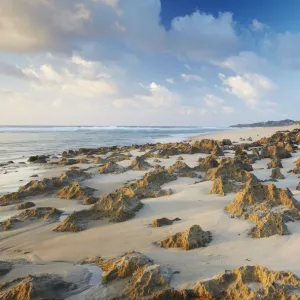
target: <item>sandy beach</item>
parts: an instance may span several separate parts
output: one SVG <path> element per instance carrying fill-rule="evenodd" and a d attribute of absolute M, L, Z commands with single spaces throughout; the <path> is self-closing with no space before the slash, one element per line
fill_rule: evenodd
<path fill-rule="evenodd" d="M 193 289 L 196 283 L 210 279 L 225 271 L 244 266 L 260 265 L 274 271 L 289 271 L 300 277 L 300 259 L 298 255 L 300 244 L 300 223 L 297 218 L 285 223 L 289 234 L 272 234 L 268 237 L 256 238 L 249 236 L 249 230 L 255 226 L 253 219 L 233 217 L 224 209 L 235 199 L 238 192 L 228 192 L 224 195 L 210 193 L 214 181 L 206 178 L 209 170 L 198 169 L 199 160 L 209 157 L 209 152 L 169 154 L 153 157 L 145 156 L 150 149 L 145 147 L 115 152 L 111 150 L 104 154 L 78 153 L 64 156 L 66 160 L 82 159 L 71 165 L 62 165 L 63 157 L 47 158 L 47 163 L 36 163 L 1 167 L 0 184 L 0 199 L 12 192 L 17 192 L 18 188 L 33 180 L 57 177 L 74 167 L 84 171 L 89 175 L 79 179 L 75 178 L 81 186 L 93 189 L 91 198 L 95 199 L 98 208 L 103 204 L 99 199 L 115 191 L 126 183 L 141 180 L 158 164 L 166 170 L 177 162 L 184 162 L 195 174 L 183 177 L 176 172 L 176 178 L 160 185 L 158 192 L 171 190 L 171 192 L 150 197 L 144 196 L 139 201 L 144 204 L 123 220 L 113 223 L 111 219 L 116 212 L 110 207 L 102 217 L 83 220 L 89 222 L 84 229 L 78 232 L 58 232 L 53 230 L 67 218 L 72 212 L 93 209 L 94 204 L 83 205 L 83 199 L 63 199 L 56 196 L 61 188 L 34 194 L 26 194 L 25 198 L 0 206 L 1 227 L 0 234 L 1 261 L 10 261 L 12 268 L 0 277 L 1 282 L 9 282 L 29 274 L 37 276 L 48 273 L 60 276 L 64 281 L 76 284 L 77 288 L 66 292 L 62 297 L 69 299 L 108 299 L 118 296 L 128 282 L 123 279 L 105 286 L 101 282 L 102 270 L 94 260 L 86 264 L 79 263 L 88 258 L 99 257 L 103 260 L 116 258 L 133 251 L 142 253 L 155 263 L 175 271 L 167 285 L 175 290 L 184 290 Z M 223 153 L 216 158 L 220 166 L 222 158 L 234 159 L 238 145 L 246 143 L 253 143 L 264 137 L 268 138 L 278 131 L 287 131 L 300 130 L 300 126 L 240 129 L 201 135 L 190 138 L 192 144 L 202 139 L 210 139 L 220 141 L 230 138 L 232 145 L 219 144 Z M 276 188 L 289 189 L 295 200 L 300 202 L 300 191 L 296 189 L 300 181 L 298 174 L 289 171 L 296 168 L 296 163 L 300 156 L 300 149 L 294 149 L 287 158 L 282 158 L 282 167 L 280 171 L 285 179 L 270 179 L 272 169 L 267 167 L 272 159 L 260 156 L 251 163 L 253 170 L 248 172 L 255 176 L 262 185 L 274 184 Z M 200 225 L 202 230 L 210 232 L 211 240 L 207 245 L 187 251 L 178 247 L 163 248 L 156 243 L 185 230 L 194 225 Z M 35 206 L 29 209 L 48 207 L 60 210 L 59 217 L 51 219 L 27 217 L 13 224 L 5 231 L 3 223 L 25 211 L 16 209 L 17 205 L 31 201 Z M 99 168 L 107 165 L 95 162 L 96 158 L 103 159 L 106 163 L 111 156 L 120 156 L 122 152 L 128 156 L 116 162 L 117 166 L 115 170 L 99 172 Z M 157 228 L 151 225 L 153 221 L 164 217 L 170 219 L 181 218 L 170 225 Z M 130 167 L 132 162 L 143 154 L 148 167 L 136 169 Z M 244 151 L 250 158 L 251 148 L 260 147 L 260 154 L 264 146 L 251 145 Z M 169 145 L 167 149 L 175 146 Z M 147 297 L 139 299 L 152 299 Z"/>

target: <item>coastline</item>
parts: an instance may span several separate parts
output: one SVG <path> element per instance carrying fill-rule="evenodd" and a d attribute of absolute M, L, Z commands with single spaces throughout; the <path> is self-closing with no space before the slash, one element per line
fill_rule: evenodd
<path fill-rule="evenodd" d="M 287 223 L 291 235 L 275 235 L 268 238 L 253 239 L 246 234 L 254 225 L 253 221 L 231 218 L 223 208 L 234 200 L 236 193 L 229 193 L 223 196 L 210 193 L 213 181 L 180 176 L 175 180 L 165 183 L 160 187 L 164 190 L 172 189 L 172 194 L 160 197 L 142 199 L 143 207 L 135 213 L 135 217 L 120 223 L 113 223 L 105 219 L 91 221 L 88 228 L 80 232 L 54 232 L 57 222 L 34 221 L 28 225 L 0 232 L 0 246 L 3 250 L 2 257 L 9 260 L 23 259 L 28 262 L 17 266 L 1 279 L 5 282 L 30 273 L 39 274 L 44 272 L 58 274 L 67 280 L 71 277 L 79 285 L 85 286 L 87 299 L 92 299 L 97 294 L 100 300 L 105 289 L 100 283 L 95 285 L 92 290 L 84 279 L 89 273 L 88 267 L 78 265 L 79 262 L 88 257 L 100 256 L 104 259 L 114 258 L 131 251 L 141 252 L 158 264 L 166 266 L 181 273 L 173 275 L 170 286 L 177 289 L 191 288 L 195 283 L 217 275 L 227 270 L 247 265 L 262 265 L 272 270 L 291 271 L 300 277 L 300 259 L 297 254 L 300 246 L 300 221 Z M 98 198 L 114 191 L 127 182 L 141 179 L 150 170 L 132 170 L 107 174 L 99 174 L 99 165 L 87 160 L 87 155 L 81 154 L 69 159 L 85 158 L 76 167 L 91 173 L 91 177 L 79 182 L 85 186 L 95 189 L 95 196 Z M 283 167 L 281 171 L 285 178 L 276 182 L 270 180 L 271 169 L 266 168 L 271 159 L 264 158 L 254 162 L 252 172 L 259 180 L 274 184 L 277 188 L 289 188 L 296 200 L 300 201 L 300 191 L 295 190 L 299 180 L 297 175 L 287 172 L 295 167 L 295 162 L 300 156 L 299 150 L 282 161 Z M 203 230 L 211 232 L 212 240 L 207 247 L 186 251 L 178 248 L 168 249 L 159 247 L 154 243 L 178 232 L 183 232 L 188 228 L 198 223 Z M 242 129 L 205 134 L 190 138 L 193 141 L 206 138 L 220 140 L 227 138 L 239 144 L 240 138 L 247 139 L 251 137 L 254 142 L 263 137 L 268 137 L 277 131 L 292 130 L 300 126 L 286 126 L 282 127 Z M 32 201 L 38 207 L 53 207 L 68 213 L 77 210 L 90 208 L 77 199 L 58 199 L 56 194 L 44 194 L 30 197 L 25 201 Z M 38 174 L 37 179 L 50 178 L 68 170 L 70 166 L 48 165 L 25 165 L 27 175 L 22 178 L 22 173 L 13 171 L 3 176 L 25 180 L 18 185 L 24 185 L 29 181 L 32 174 Z M 159 166 L 167 168 L 175 164 L 180 156 L 190 168 L 195 168 L 200 158 L 206 158 L 210 155 L 202 152 L 193 154 L 177 154 L 159 158 Z M 141 156 L 147 152 L 141 145 L 140 148 L 128 150 L 131 157 L 116 163 L 126 169 L 137 156 Z M 182 219 L 169 226 L 154 228 L 150 226 L 153 220 L 164 217 Z M 0 218 L 17 214 L 16 205 L 0 206 Z M 145 160 L 151 165 L 150 172 L 157 163 L 154 158 L 150 157 Z M 226 150 L 225 157 L 230 158 L 234 157 L 234 150 Z M 98 156 L 106 160 L 110 153 Z M 205 172 L 198 173 L 204 178 Z M 119 153 L 111 153 L 117 157 Z M 52 161 L 59 161 L 60 157 Z"/>

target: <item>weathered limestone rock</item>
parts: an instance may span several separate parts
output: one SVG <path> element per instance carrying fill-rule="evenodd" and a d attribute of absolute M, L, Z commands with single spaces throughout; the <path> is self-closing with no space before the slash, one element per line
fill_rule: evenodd
<path fill-rule="evenodd" d="M 237 193 L 235 198 L 230 204 L 225 207 L 226 212 L 227 211 L 234 217 L 245 219 L 248 219 L 256 221 L 259 216 L 268 213 L 270 208 L 281 205 L 286 206 L 287 208 L 299 210 L 300 208 L 300 204 L 293 196 L 292 192 L 287 188 L 283 189 L 279 188 L 272 184 L 264 185 L 260 183 L 249 181 L 246 185 L 243 191 Z"/>
<path fill-rule="evenodd" d="M 28 160 L 28 162 L 32 163 L 41 164 L 47 163 L 46 157 L 47 158 L 45 155 L 38 156 L 38 155 L 36 156 L 30 156 Z"/>
<path fill-rule="evenodd" d="M 296 190 L 300 191 L 300 181 L 296 188 Z"/>
<path fill-rule="evenodd" d="M 177 159 L 177 161 L 183 161 L 184 160 L 182 156 L 179 156 Z"/>
<path fill-rule="evenodd" d="M 266 216 L 259 220 L 257 222 L 256 226 L 249 231 L 249 235 L 254 238 L 260 238 L 269 237 L 277 234 L 280 235 L 287 235 L 290 233 L 289 232 L 280 213 L 275 213 L 271 212 L 266 215 Z"/>
<path fill-rule="evenodd" d="M 212 154 L 216 156 L 223 156 L 224 154 L 221 148 L 216 140 L 202 139 L 204 140 L 196 141 L 192 144 L 191 153 L 191 154 L 198 153 L 203 153 Z"/>
<path fill-rule="evenodd" d="M 215 278 L 206 281 L 200 282 L 195 286 L 195 291 L 200 299 L 247 299 L 251 300 L 260 299 L 264 299 L 268 300 L 275 299 L 289 300 L 298 299 L 300 288 L 300 279 L 290 272 L 281 272 L 269 271 L 267 268 L 256 265 L 254 266 L 245 266 L 231 270 L 227 270 L 219 275 Z"/>
<path fill-rule="evenodd" d="M 164 217 L 164 218 L 157 219 L 152 222 L 152 226 L 155 227 L 160 227 L 164 226 L 171 225 L 176 221 L 180 221 L 181 220 L 180 218 L 176 218 L 172 220 L 169 219 Z"/>
<path fill-rule="evenodd" d="M 222 196 L 224 196 L 229 193 L 234 193 L 239 191 L 243 189 L 245 185 L 245 182 L 239 182 L 231 179 L 220 177 L 219 177 L 214 180 L 214 181 L 209 193 L 212 194 L 218 194 Z M 250 179 L 250 176 L 254 176 L 254 175 L 248 172 Z M 247 180 L 246 177 L 245 180 Z"/>
<path fill-rule="evenodd" d="M 107 164 L 107 160 L 100 157 L 96 157 L 93 161 L 94 164 Z"/>
<path fill-rule="evenodd" d="M 132 162 L 128 168 L 128 169 L 140 171 L 144 171 L 147 170 L 152 167 L 146 160 L 142 157 L 137 156 Z"/>
<path fill-rule="evenodd" d="M 65 166 L 73 165 L 77 164 L 77 160 L 76 159 L 63 157 L 60 161 L 57 162 L 58 165 Z"/>
<path fill-rule="evenodd" d="M 74 181 L 71 185 L 67 186 L 60 190 L 57 194 L 57 198 L 64 199 L 69 199 L 84 200 L 84 203 L 87 203 L 92 204 L 97 202 L 97 200 L 93 195 L 95 189 L 94 189 L 87 187 L 81 187 L 78 181 Z"/>
<path fill-rule="evenodd" d="M 127 154 L 122 154 L 116 155 L 118 154 L 114 153 L 112 155 L 106 158 L 107 161 L 115 163 L 125 160 L 131 160 L 129 159 L 133 156 L 129 153 Z"/>
<path fill-rule="evenodd" d="M 171 174 L 174 174 L 179 177 L 189 177 L 193 178 L 196 177 L 200 177 L 193 171 L 194 170 L 187 165 L 187 164 L 182 161 L 176 161 L 175 163 L 168 168 L 167 167 L 167 171 Z"/>
<path fill-rule="evenodd" d="M 273 158 L 269 164 L 268 162 L 268 169 L 279 168 L 283 168 L 282 163 L 280 158 L 276 157 L 277 158 Z"/>
<path fill-rule="evenodd" d="M 111 161 L 110 160 L 107 164 L 99 168 L 99 173 L 103 174 L 116 173 L 114 174 L 125 172 L 125 168 L 124 168 L 116 163 Z"/>
<path fill-rule="evenodd" d="M 177 233 L 174 235 L 164 240 L 157 242 L 157 243 L 160 247 L 169 248 L 181 248 L 185 250 L 190 250 L 195 248 L 204 247 L 212 240 L 211 235 L 209 231 L 203 231 L 199 225 L 194 225 L 188 229 L 184 232 Z"/>
<path fill-rule="evenodd" d="M 282 174 L 279 167 L 275 168 L 272 170 L 271 178 L 274 179 L 285 179 L 284 175 Z"/>
<path fill-rule="evenodd" d="M 211 156 L 211 155 L 205 158 L 199 158 L 198 163 L 199 163 L 197 167 L 194 169 L 201 171 L 206 171 L 212 168 L 214 168 L 218 167 L 219 164 L 215 156 Z"/>
<path fill-rule="evenodd" d="M 112 259 L 100 261 L 100 266 L 104 272 L 102 276 L 102 282 L 108 282 L 118 278 L 125 278 L 133 275 L 133 273 L 144 266 L 152 263 L 152 261 L 146 256 L 138 252 L 127 252 L 124 256 Z"/>
<path fill-rule="evenodd" d="M 291 156 L 290 152 L 287 151 L 284 147 L 275 145 L 273 146 L 268 145 L 264 147 L 263 148 L 261 152 L 261 157 L 264 158 L 269 158 L 274 159 L 278 158 L 282 159 L 286 158 L 290 158 Z"/>
<path fill-rule="evenodd" d="M 35 206 L 36 205 L 32 202 L 26 202 L 19 204 L 16 208 L 17 210 L 21 210 L 30 208 Z"/>
<path fill-rule="evenodd" d="M 298 158 L 298 160 L 296 162 L 296 168 L 295 168 L 289 172 L 293 172 L 295 174 L 300 174 L 300 158 Z"/>
<path fill-rule="evenodd" d="M 23 278 L 19 278 L 10 282 L 5 282 L 0 285 L 0 298 L 3 300 L 28 300 L 51 299 L 64 299 L 73 292 L 77 290 L 77 286 L 73 283 L 65 282 L 60 276 L 47 274 L 38 276 L 28 275 Z"/>

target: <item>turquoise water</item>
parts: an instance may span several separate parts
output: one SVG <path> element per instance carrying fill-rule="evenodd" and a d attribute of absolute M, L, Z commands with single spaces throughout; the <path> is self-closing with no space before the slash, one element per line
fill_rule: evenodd
<path fill-rule="evenodd" d="M 52 127 L 48 126 L 38 127 L 32 127 L 0 126 L 0 162 L 4 162 L 10 160 L 18 160 L 31 155 L 50 154 L 56 154 L 69 149 L 77 149 L 82 147 L 93 148 L 93 147 L 119 145 L 142 144 L 154 142 L 175 142 L 184 140 L 190 136 L 218 131 L 228 130 L 228 128 L 204 127 L 82 127 L 78 126 L 74 127 Z"/>

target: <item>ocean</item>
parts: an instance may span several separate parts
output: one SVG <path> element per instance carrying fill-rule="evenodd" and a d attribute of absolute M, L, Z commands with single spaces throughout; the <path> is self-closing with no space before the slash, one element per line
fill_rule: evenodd
<path fill-rule="evenodd" d="M 19 127 L 15 126 L 0 126 L 0 163 L 10 161 L 8 160 L 18 161 L 33 155 L 49 154 L 54 155 L 70 149 L 77 149 L 82 147 L 91 148 L 103 146 L 139 144 L 162 142 L 179 142 L 191 136 L 196 135 L 219 131 L 229 130 L 229 128 L 205 127 L 196 127 L 192 126 L 180 127 L 153 127 L 96 127 L 84 127 L 80 126 L 64 127 L 42 126 L 38 127 L 30 126 Z"/>

